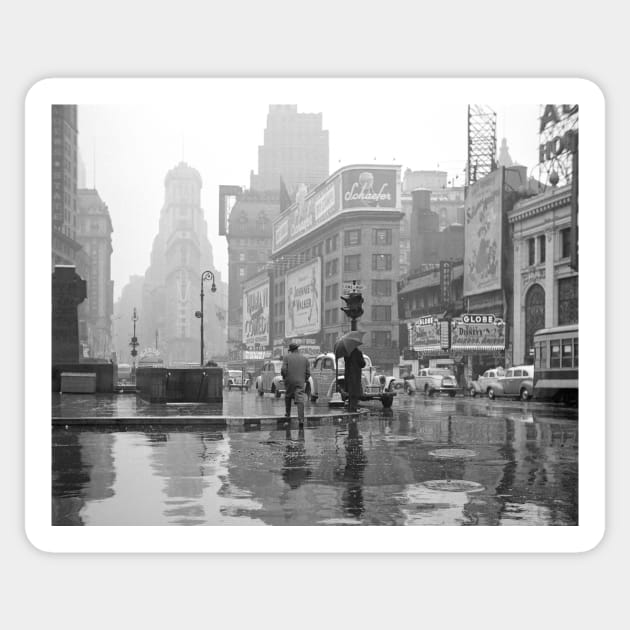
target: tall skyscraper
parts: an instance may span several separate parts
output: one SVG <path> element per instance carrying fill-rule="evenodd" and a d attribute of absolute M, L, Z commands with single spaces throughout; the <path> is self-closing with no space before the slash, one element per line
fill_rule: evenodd
<path fill-rule="evenodd" d="M 267 120 L 267 126 L 264 132 L 264 144 L 258 148 L 258 174 L 251 173 L 250 189 L 254 191 L 262 191 L 279 190 L 281 176 L 292 198 L 300 184 L 304 184 L 310 189 L 325 180 L 329 174 L 329 138 L 328 131 L 322 129 L 322 113 L 297 113 L 297 105 L 287 105 L 270 105 Z"/>
<path fill-rule="evenodd" d="M 112 233 L 113 229 L 107 205 L 103 202 L 95 189 L 78 189 L 77 194 L 77 240 L 83 248 L 87 259 L 87 267 L 84 278 L 87 282 L 87 299 L 79 307 L 79 329 L 81 341 L 87 344 L 90 358 L 110 359 L 112 350 L 111 335 L 113 308 L 113 282 L 111 278 Z"/>
<path fill-rule="evenodd" d="M 154 240 L 150 265 L 144 277 L 142 308 L 139 315 L 142 320 L 143 339 L 139 337 L 140 350 L 159 344 L 159 350 L 168 362 L 185 362 L 198 363 L 200 359 L 200 320 L 195 317 L 195 312 L 200 309 L 200 285 L 202 271 L 209 270 L 214 273 L 217 289 L 216 293 L 211 292 L 211 281 L 204 288 L 204 335 L 206 359 L 226 353 L 227 322 L 225 316 L 227 309 L 227 290 L 214 266 L 212 247 L 208 239 L 207 223 L 200 202 L 202 182 L 199 172 L 184 162 L 180 163 L 168 172 L 165 179 L 165 200 L 160 214 L 159 231 Z"/>
<path fill-rule="evenodd" d="M 82 246 L 76 241 L 77 215 L 77 133 L 77 105 L 53 105 L 51 115 L 52 161 L 51 165 L 52 209 L 52 270 L 57 265 L 77 265 L 77 272 L 81 274 L 79 255 Z"/>

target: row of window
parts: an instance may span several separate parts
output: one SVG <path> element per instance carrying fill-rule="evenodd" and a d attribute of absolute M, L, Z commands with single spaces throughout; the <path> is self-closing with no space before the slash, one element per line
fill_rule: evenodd
<path fill-rule="evenodd" d="M 371 271 L 392 271 L 392 254 L 372 254 L 371 263 Z M 354 255 L 346 255 L 343 259 L 343 272 L 356 272 L 361 271 L 361 253 Z M 325 263 L 325 276 L 330 277 L 338 274 L 339 259 L 334 259 Z"/>
<path fill-rule="evenodd" d="M 567 339 L 555 339 L 541 342 L 537 345 L 535 353 L 535 367 L 540 369 L 559 368 L 575 368 L 579 367 L 578 338 L 569 338 Z"/>
<path fill-rule="evenodd" d="M 528 261 L 529 266 L 546 262 L 546 238 L 544 234 L 539 236 L 527 239 Z M 560 258 L 562 259 L 571 257 L 571 232 L 570 228 L 560 229 Z"/>
<path fill-rule="evenodd" d="M 392 230 L 388 228 L 374 228 L 372 231 L 372 245 L 392 245 Z M 362 233 L 360 229 L 344 230 L 344 246 L 355 246 L 361 244 L 361 235 Z"/>

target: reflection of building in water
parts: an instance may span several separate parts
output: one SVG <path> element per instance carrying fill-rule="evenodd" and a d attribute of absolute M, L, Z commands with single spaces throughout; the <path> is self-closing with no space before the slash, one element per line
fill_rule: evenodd
<path fill-rule="evenodd" d="M 150 456 L 152 467 L 157 474 L 164 479 L 163 491 L 166 496 L 165 502 L 165 514 L 171 522 L 183 524 L 206 523 L 205 511 L 202 499 L 204 489 L 210 482 L 204 479 L 204 455 L 208 452 L 204 437 L 198 433 L 170 433 L 166 442 L 154 444 Z"/>
<path fill-rule="evenodd" d="M 113 453 L 114 435 L 109 433 L 63 431 L 53 431 L 52 462 L 52 525 L 87 525 L 81 513 L 86 504 L 91 501 L 100 501 L 113 496 L 113 487 L 115 480 L 115 473 Z"/>

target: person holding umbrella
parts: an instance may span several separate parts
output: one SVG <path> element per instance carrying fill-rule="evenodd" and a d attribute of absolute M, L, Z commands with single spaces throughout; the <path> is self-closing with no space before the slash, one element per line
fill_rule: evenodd
<path fill-rule="evenodd" d="M 362 369 L 366 364 L 362 352 L 357 347 L 363 343 L 362 338 L 365 333 L 361 331 L 350 331 L 341 337 L 335 344 L 335 357 L 344 357 L 344 375 L 346 390 L 348 394 L 348 407 L 349 411 L 354 412 L 358 411 L 358 404 L 362 394 Z"/>
<path fill-rule="evenodd" d="M 310 376 L 310 366 L 307 358 L 298 352 L 299 345 L 295 343 L 290 343 L 288 353 L 284 358 L 281 373 L 286 385 L 285 396 L 285 418 L 290 420 L 291 408 L 291 399 L 294 399 L 297 407 L 299 426 L 302 427 L 304 423 L 304 412 L 305 386 L 306 382 Z"/>

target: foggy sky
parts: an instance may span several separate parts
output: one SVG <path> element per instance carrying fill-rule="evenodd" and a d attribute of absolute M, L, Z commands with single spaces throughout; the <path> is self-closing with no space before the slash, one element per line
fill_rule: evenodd
<path fill-rule="evenodd" d="M 199 171 L 203 181 L 201 196 L 216 268 L 227 282 L 227 247 L 225 237 L 218 236 L 218 185 L 235 184 L 248 188 L 251 169 L 258 173 L 258 146 L 262 144 L 269 104 L 297 103 L 299 113 L 323 113 L 323 128 L 329 131 L 331 173 L 345 165 L 356 163 L 397 164 L 413 170 L 446 170 L 457 185 L 463 185 L 467 145 L 466 94 L 459 103 L 441 104 L 438 92 L 422 89 L 422 83 L 411 80 L 372 79 L 363 81 L 335 79 L 311 81 L 281 80 L 237 80 L 213 82 L 199 101 L 133 103 L 110 105 L 78 103 L 79 148 L 86 175 L 85 187 L 96 188 L 109 209 L 113 226 L 112 274 L 115 300 L 131 275 L 144 273 L 149 264 L 149 256 L 164 198 L 164 175 L 182 160 Z M 537 161 L 539 105 L 491 105 L 497 113 L 497 148 L 506 136 L 512 159 L 531 170 Z"/>

